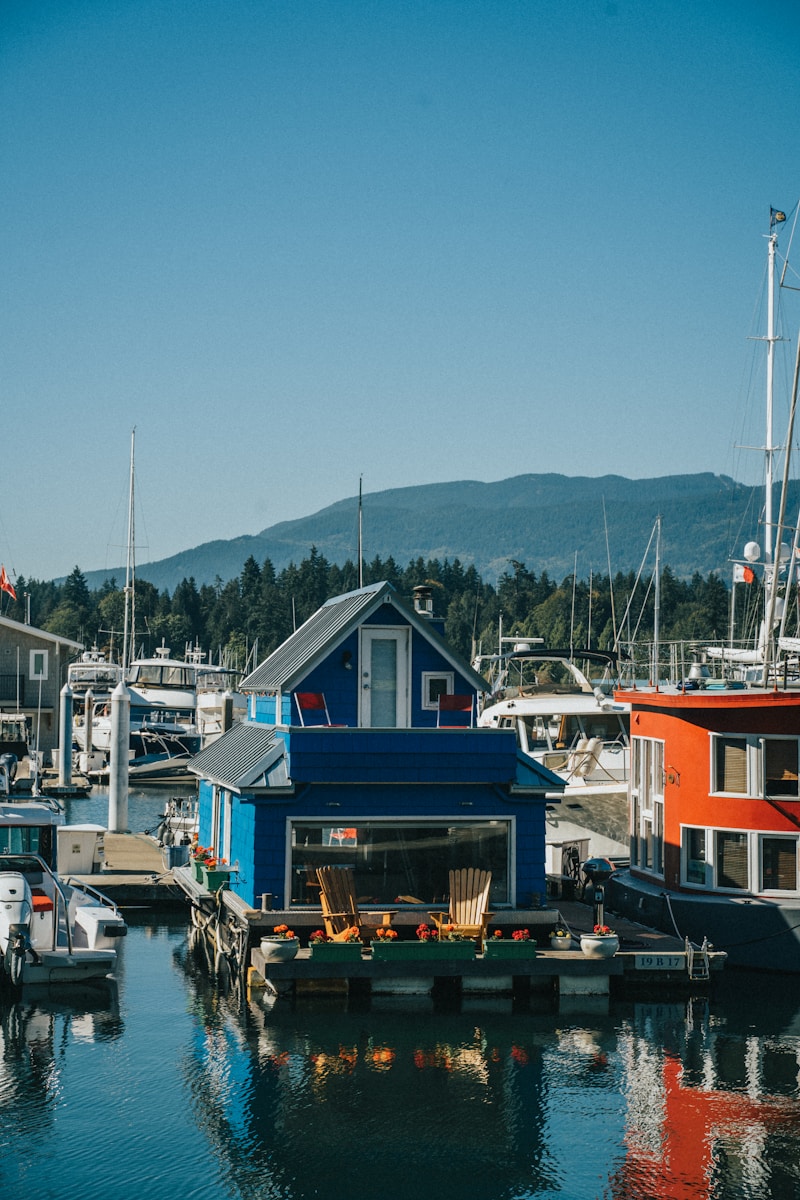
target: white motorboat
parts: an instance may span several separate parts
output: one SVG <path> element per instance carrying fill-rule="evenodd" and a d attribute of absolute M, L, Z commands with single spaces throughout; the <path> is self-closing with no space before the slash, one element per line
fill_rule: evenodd
<path fill-rule="evenodd" d="M 189 759 L 218 736 L 235 721 L 246 717 L 246 700 L 235 688 L 237 673 L 230 668 L 205 663 L 203 653 L 189 650 L 186 659 L 172 658 L 168 647 L 161 646 L 153 657 L 134 659 L 127 674 L 127 689 L 130 702 L 130 756 L 129 774 L 131 779 L 170 782 L 186 778 Z M 107 768 L 111 739 L 110 694 L 93 690 L 95 709 L 90 715 L 77 708 L 73 724 L 74 738 L 82 752 L 86 753 L 87 727 L 91 719 L 91 748 L 102 760 L 89 765 L 89 774 L 102 777 Z"/>
<path fill-rule="evenodd" d="M 535 639 L 501 638 L 499 654 L 476 660 L 476 669 L 489 666 L 492 695 L 478 716 L 478 726 L 515 729 L 520 749 L 566 781 L 562 802 L 547 806 L 548 873 L 575 874 L 575 864 L 591 855 L 626 861 L 629 851 L 627 788 L 630 770 L 629 705 L 617 703 L 607 690 L 615 660 L 609 653 L 547 649 Z M 577 661 L 602 668 L 602 681 L 592 683 Z M 563 872 L 559 855 L 565 855 Z"/>
<path fill-rule="evenodd" d="M 0 979 L 14 986 L 63 982 L 84 982 L 109 976 L 115 970 L 118 940 L 126 934 L 127 927 L 115 904 L 91 886 L 71 878 L 60 878 L 56 869 L 58 813 L 46 804 L 34 802 L 15 805 L 0 803 Z"/>

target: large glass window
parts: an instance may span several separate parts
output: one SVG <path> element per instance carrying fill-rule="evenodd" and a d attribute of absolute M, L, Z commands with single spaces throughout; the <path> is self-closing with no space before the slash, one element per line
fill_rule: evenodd
<path fill-rule="evenodd" d="M 715 775 L 713 790 L 720 793 L 748 794 L 747 765 L 747 738 L 718 737 L 715 743 Z"/>
<path fill-rule="evenodd" d="M 713 736 L 711 788 L 713 792 L 733 795 L 800 798 L 798 737 L 760 737 L 756 735 L 741 736 Z"/>
<path fill-rule="evenodd" d="M 760 857 L 761 873 L 760 889 L 764 891 L 772 891 L 795 892 L 798 887 L 798 839 L 792 836 L 764 835 L 761 839 L 761 853 Z"/>
<path fill-rule="evenodd" d="M 691 828 L 684 831 L 684 839 L 686 863 L 686 883 L 706 885 L 706 829 Z"/>
<path fill-rule="evenodd" d="M 798 742 L 796 738 L 770 738 L 764 740 L 764 795 L 773 797 L 784 796 L 798 798 Z"/>
<path fill-rule="evenodd" d="M 719 888 L 747 890 L 749 885 L 748 836 L 745 832 L 720 830 L 715 832 L 716 883 Z"/>
<path fill-rule="evenodd" d="M 359 901 L 366 905 L 430 904 L 443 902 L 447 894 L 449 870 L 467 867 L 477 867 L 492 870 L 491 903 L 496 904 L 510 903 L 509 871 L 512 822 L 488 820 L 481 821 L 413 823 L 409 822 L 352 821 L 335 827 L 328 822 L 291 822 L 291 897 L 294 904 L 317 903 L 319 894 L 314 885 L 316 867 L 324 865 L 348 866 L 353 869 Z"/>

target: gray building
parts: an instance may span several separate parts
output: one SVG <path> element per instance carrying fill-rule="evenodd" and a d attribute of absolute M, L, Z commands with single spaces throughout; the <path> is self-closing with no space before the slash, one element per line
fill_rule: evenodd
<path fill-rule="evenodd" d="M 67 680 L 68 664 L 84 649 L 81 644 L 37 628 L 0 616 L 0 709 L 4 712 L 22 712 L 27 717 L 32 739 L 43 754 L 44 765 L 50 765 L 53 751 L 58 743 L 60 693 Z"/>

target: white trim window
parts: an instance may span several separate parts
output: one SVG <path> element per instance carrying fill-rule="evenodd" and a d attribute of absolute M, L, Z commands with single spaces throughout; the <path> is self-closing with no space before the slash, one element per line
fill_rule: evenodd
<path fill-rule="evenodd" d="M 794 737 L 711 734 L 711 790 L 713 794 L 741 796 L 755 798 L 773 798 L 800 799 L 800 739 Z"/>
<path fill-rule="evenodd" d="M 664 873 L 663 845 L 664 841 L 664 741 L 654 739 L 635 737 L 631 739 L 631 865 L 662 878 Z"/>
<path fill-rule="evenodd" d="M 421 706 L 423 710 L 438 711 L 438 704 L 439 696 L 443 694 L 454 694 L 454 672 L 446 672 L 422 671 L 421 676 Z"/>
<path fill-rule="evenodd" d="M 693 827 L 683 827 L 681 840 L 682 884 L 713 891 L 783 896 L 800 894 L 800 836 L 790 833 Z"/>
<path fill-rule="evenodd" d="M 39 681 L 44 682 L 48 681 L 49 652 L 47 649 L 38 649 L 31 649 L 29 653 L 29 678 L 33 681 Z"/>

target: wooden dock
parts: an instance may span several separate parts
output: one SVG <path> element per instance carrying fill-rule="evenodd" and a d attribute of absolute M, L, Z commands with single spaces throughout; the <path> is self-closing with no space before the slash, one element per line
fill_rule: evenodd
<path fill-rule="evenodd" d="M 535 956 L 510 962 L 477 956 L 470 962 L 423 959 L 420 964 L 375 962 L 366 948 L 360 961 L 342 965 L 316 962 L 307 947 L 309 934 L 322 925 L 319 909 L 297 907 L 289 910 L 252 909 L 232 892 L 209 893 L 193 877 L 190 868 L 167 866 L 168 853 L 148 834 L 106 834 L 104 870 L 84 878 L 122 908 L 185 909 L 195 925 L 213 924 L 229 934 L 227 941 L 245 947 L 250 982 L 268 987 L 278 994 L 327 991 L 363 992 L 460 990 L 463 994 L 510 993 L 515 996 L 552 991 L 562 996 L 662 992 L 665 988 L 694 989 L 707 985 L 724 966 L 726 955 L 714 952 L 707 955 L 708 979 L 692 978 L 704 964 L 687 960 L 686 946 L 677 938 L 623 919 L 606 909 L 605 918 L 620 937 L 620 951 L 610 960 L 587 960 L 578 948 L 567 951 L 550 949 L 549 932 L 558 924 L 568 927 L 576 939 L 592 930 L 595 912 L 590 904 L 573 899 L 557 899 L 540 908 L 497 911 L 488 930 L 501 929 L 507 939 L 514 929 L 527 928 L 537 948 Z M 258 943 L 278 924 L 288 924 L 300 937 L 302 949 L 291 963 L 266 963 Z M 428 918 L 425 910 L 400 910 L 393 923 L 402 940 L 413 940 L 416 926 Z"/>

